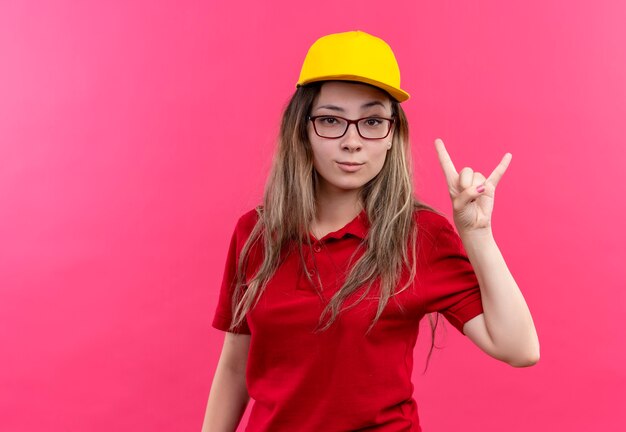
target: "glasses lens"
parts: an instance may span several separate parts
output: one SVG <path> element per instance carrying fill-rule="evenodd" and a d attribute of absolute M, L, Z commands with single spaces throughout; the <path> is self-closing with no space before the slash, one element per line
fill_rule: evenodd
<path fill-rule="evenodd" d="M 322 117 L 315 118 L 315 127 L 318 134 L 323 137 L 330 138 L 334 138 L 343 135 L 346 129 L 347 122 L 344 120 L 336 117 L 330 116 L 326 116 Z"/>
<path fill-rule="evenodd" d="M 358 124 L 358 127 L 360 132 L 363 137 L 373 139 L 379 139 L 384 137 L 387 135 L 390 125 L 390 121 L 386 119 L 372 117 L 361 120 Z"/>

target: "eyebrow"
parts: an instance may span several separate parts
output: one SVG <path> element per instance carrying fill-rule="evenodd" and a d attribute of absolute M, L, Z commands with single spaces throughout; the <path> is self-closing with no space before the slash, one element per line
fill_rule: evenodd
<path fill-rule="evenodd" d="M 342 112 L 346 112 L 343 108 L 333 105 L 328 104 L 326 105 L 322 105 L 314 109 L 320 109 L 325 108 L 330 110 Z M 373 101 L 365 103 L 361 106 L 361 110 L 362 109 L 368 108 L 372 106 L 379 105 L 384 108 L 386 108 L 384 104 L 382 102 L 378 101 Z"/>

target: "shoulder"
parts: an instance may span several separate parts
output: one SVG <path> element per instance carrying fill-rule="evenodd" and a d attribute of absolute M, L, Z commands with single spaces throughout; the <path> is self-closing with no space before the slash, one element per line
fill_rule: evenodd
<path fill-rule="evenodd" d="M 260 217 L 260 212 L 262 212 L 262 206 L 258 206 L 251 209 L 240 215 L 237 221 L 235 226 L 233 235 L 236 237 L 239 248 L 241 248 L 246 241 L 250 236 Z"/>
<path fill-rule="evenodd" d="M 441 212 L 431 208 L 418 208 L 414 213 L 416 221 L 417 235 L 417 242 L 426 250 L 440 249 L 446 245 L 457 247 L 460 242 L 454 226 L 449 220 L 447 216 Z"/>
<path fill-rule="evenodd" d="M 232 263 L 238 261 L 246 243 L 250 237 L 258 219 L 257 208 L 254 208 L 240 215 L 232 232 L 229 249 L 233 259 Z M 251 246 L 251 253 L 257 253 L 258 246 L 256 240 Z"/>
<path fill-rule="evenodd" d="M 453 226 L 445 214 L 431 208 L 418 208 L 414 211 L 414 215 L 418 231 L 422 231 L 429 234 L 436 235 L 440 230 L 445 229 L 450 230 L 450 229 L 454 230 Z"/>
<path fill-rule="evenodd" d="M 254 208 L 247 211 L 240 216 L 236 224 L 236 231 L 243 233 L 250 233 L 258 221 L 259 219 L 260 212 L 262 212 L 262 206 L 258 206 Z"/>

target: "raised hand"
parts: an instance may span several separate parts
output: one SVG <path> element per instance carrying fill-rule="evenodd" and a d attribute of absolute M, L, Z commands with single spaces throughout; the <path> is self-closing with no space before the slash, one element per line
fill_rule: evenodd
<path fill-rule="evenodd" d="M 507 169 L 512 157 L 511 153 L 506 153 L 499 164 L 487 178 L 479 172 L 475 172 L 471 167 L 465 167 L 458 173 L 441 139 L 435 139 L 435 146 L 445 176 L 453 206 L 453 218 L 459 234 L 491 229 L 491 219 L 494 202 L 495 190 L 498 183 Z"/>

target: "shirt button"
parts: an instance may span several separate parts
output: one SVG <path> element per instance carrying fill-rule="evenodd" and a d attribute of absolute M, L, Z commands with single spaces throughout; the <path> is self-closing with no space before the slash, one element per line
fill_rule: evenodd
<path fill-rule="evenodd" d="M 321 250 L 321 248 L 319 244 L 317 243 L 313 246 L 313 250 L 316 252 L 320 252 Z"/>
<path fill-rule="evenodd" d="M 310 269 L 308 271 L 309 276 L 314 277 L 315 275 L 315 274 L 314 270 Z"/>

